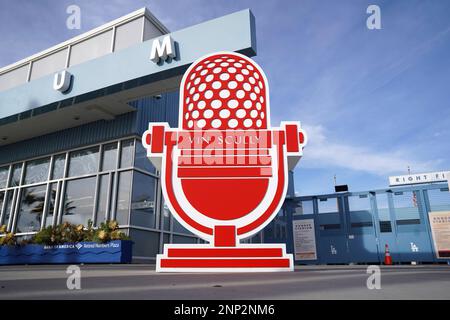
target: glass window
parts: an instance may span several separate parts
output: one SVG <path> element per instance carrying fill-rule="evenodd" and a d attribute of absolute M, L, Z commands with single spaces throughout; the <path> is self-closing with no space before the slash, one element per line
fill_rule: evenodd
<path fill-rule="evenodd" d="M 128 225 L 128 218 L 130 206 L 131 190 L 131 177 L 132 172 L 130 171 L 120 172 L 119 176 L 117 198 L 116 219 L 120 225 Z"/>
<path fill-rule="evenodd" d="M 450 193 L 447 188 L 443 188 L 445 189 L 436 189 L 428 190 L 428 196 L 430 204 L 430 209 L 432 212 L 435 211 L 450 211 Z"/>
<path fill-rule="evenodd" d="M 162 208 L 161 224 L 161 229 L 168 231 L 170 231 L 170 220 L 171 214 L 169 209 L 165 201 L 163 201 Z M 162 196 L 161 199 L 163 199 Z"/>
<path fill-rule="evenodd" d="M 250 243 L 262 243 L 262 239 L 260 231 L 259 233 L 258 233 L 252 237 L 251 236 Z M 279 230 L 279 226 L 277 225 L 276 224 L 276 229 Z M 279 231 L 278 230 L 278 234 L 275 235 L 276 239 L 279 234 Z"/>
<path fill-rule="evenodd" d="M 57 183 L 52 183 L 50 186 L 50 191 L 48 202 L 49 200 L 48 209 L 48 210 L 45 221 L 45 227 L 50 226 L 52 225 L 53 221 L 53 217 L 56 211 L 55 209 L 55 205 L 57 194 Z"/>
<path fill-rule="evenodd" d="M 313 200 L 306 200 L 302 201 L 297 201 L 296 204 L 295 211 L 293 214 L 293 215 L 312 214 L 314 213 L 313 206 Z"/>
<path fill-rule="evenodd" d="M 318 200 L 318 204 L 319 214 L 324 213 L 338 213 L 339 211 L 338 202 L 338 198 L 319 198 Z"/>
<path fill-rule="evenodd" d="M 160 233 L 142 230 L 130 229 L 130 239 L 134 242 L 133 249 L 133 256 L 144 257 L 148 257 L 155 258 L 159 251 Z"/>
<path fill-rule="evenodd" d="M 103 146 L 103 152 L 102 167 L 102 171 L 112 170 L 116 169 L 117 153 L 117 142 L 115 143 L 108 144 Z"/>
<path fill-rule="evenodd" d="M 10 187 L 20 186 L 20 181 L 22 169 L 22 163 L 18 163 L 13 166 L 13 172 L 11 180 L 9 184 Z"/>
<path fill-rule="evenodd" d="M 141 142 L 142 141 L 136 141 L 136 148 L 135 163 L 135 167 L 145 170 L 149 172 L 154 173 L 155 172 L 155 168 L 147 157 L 147 151 L 143 146 Z"/>
<path fill-rule="evenodd" d="M 371 208 L 370 199 L 368 195 L 357 195 L 353 196 L 348 196 L 349 209 L 351 212 L 366 211 L 371 211 Z"/>
<path fill-rule="evenodd" d="M 52 179 L 60 179 L 64 177 L 64 170 L 65 164 L 66 154 L 62 154 L 54 156 L 53 170 L 52 175 Z"/>
<path fill-rule="evenodd" d="M 373 227 L 372 216 L 372 212 L 371 208 L 370 199 L 368 195 L 357 195 L 353 196 L 349 196 L 348 198 L 350 221 L 351 219 L 351 228 Z"/>
<path fill-rule="evenodd" d="M 167 244 L 170 243 L 170 235 L 166 233 L 164 233 L 163 236 L 163 244 Z"/>
<path fill-rule="evenodd" d="M 108 199 L 109 181 L 109 175 L 107 174 L 105 175 L 101 175 L 99 178 L 99 184 L 97 212 L 96 221 L 96 225 L 100 225 L 100 223 L 106 220 L 107 214 L 107 203 Z"/>
<path fill-rule="evenodd" d="M 376 194 L 376 200 L 377 204 L 378 216 L 380 221 L 389 221 L 391 220 L 390 215 L 388 199 L 388 194 L 386 193 L 382 193 L 384 194 Z"/>
<path fill-rule="evenodd" d="M 5 201 L 6 201 L 6 205 L 5 209 L 4 216 L 3 220 L 1 224 L 8 225 L 9 220 L 11 212 L 13 201 L 14 190 L 9 190 L 8 192 L 7 190 Z"/>
<path fill-rule="evenodd" d="M 72 152 L 70 155 L 69 166 L 69 176 L 77 176 L 89 174 L 97 172 L 98 167 L 99 147 L 94 147 L 92 148 L 86 149 Z"/>
<path fill-rule="evenodd" d="M 42 186 L 37 186 L 25 188 L 21 188 L 21 193 L 20 206 L 16 230 L 17 233 L 30 232 L 39 231 L 44 207 L 45 196 L 46 192 L 46 185 L 40 185 Z"/>
<path fill-rule="evenodd" d="M 176 218 L 173 218 L 173 232 L 188 234 L 193 234 L 189 231 L 184 227 L 181 224 Z"/>
<path fill-rule="evenodd" d="M 179 243 L 183 244 L 184 243 L 186 244 L 197 243 L 197 238 L 191 237 L 182 236 L 178 235 L 173 235 L 173 243 Z"/>
<path fill-rule="evenodd" d="M 378 215 L 380 230 L 381 233 L 387 233 L 392 232 L 392 228 L 389 207 L 388 196 L 387 192 L 382 194 L 376 194 L 376 199 Z"/>
<path fill-rule="evenodd" d="M 86 226 L 89 219 L 92 219 L 95 190 L 95 177 L 90 177 L 82 179 L 72 180 L 66 182 L 66 190 L 64 199 L 63 218 L 63 222 L 67 221 L 74 224 L 82 224 Z"/>
<path fill-rule="evenodd" d="M 131 224 L 138 226 L 153 228 L 155 227 L 155 189 L 156 179 L 150 176 L 143 174 L 139 172 L 134 172 L 133 183 L 132 199 L 131 204 L 132 211 L 131 212 Z"/>
<path fill-rule="evenodd" d="M 121 151 L 120 168 L 125 168 L 132 167 L 132 163 L 133 151 L 134 140 L 125 140 L 127 141 L 122 141 L 121 146 Z"/>
<path fill-rule="evenodd" d="M 32 161 L 26 163 L 25 172 L 25 179 L 24 183 L 26 184 L 30 184 L 47 181 L 48 177 L 49 167 L 50 158 L 44 158 Z"/>
<path fill-rule="evenodd" d="M 5 166 L 0 168 L 0 188 L 5 188 L 7 184 L 8 175 L 9 171 L 9 166 Z"/>
<path fill-rule="evenodd" d="M 397 225 L 401 225 L 420 224 L 420 215 L 418 205 L 418 191 L 413 191 L 411 192 L 394 192 L 393 197 L 394 206 Z"/>
<path fill-rule="evenodd" d="M 0 192 L 0 216 L 1 218 L 1 214 L 3 207 L 5 192 Z M 0 227 L 2 224 L 0 220 L 0 222 Z"/>

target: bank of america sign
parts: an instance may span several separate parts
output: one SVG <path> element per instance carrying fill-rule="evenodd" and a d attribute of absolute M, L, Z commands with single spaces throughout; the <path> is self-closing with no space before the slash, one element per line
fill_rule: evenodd
<path fill-rule="evenodd" d="M 389 176 L 389 185 L 392 186 L 419 184 L 437 182 L 447 182 L 450 174 L 450 171 L 438 171 L 440 172 L 421 173 L 404 175 L 396 176 Z"/>

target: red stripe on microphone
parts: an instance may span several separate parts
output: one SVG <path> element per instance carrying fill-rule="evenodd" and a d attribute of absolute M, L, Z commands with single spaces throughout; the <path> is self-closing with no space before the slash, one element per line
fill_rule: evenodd
<path fill-rule="evenodd" d="M 152 129 L 152 137 L 151 152 L 154 153 L 161 153 L 163 152 L 164 140 L 164 126 L 153 126 Z"/>
<path fill-rule="evenodd" d="M 256 258 L 252 258 L 248 259 L 161 259 L 160 264 L 161 268 L 280 268 L 289 267 L 290 263 L 289 259 L 283 258 L 274 258 L 270 259 Z"/>
<path fill-rule="evenodd" d="M 233 157 L 217 156 L 203 156 L 197 157 L 191 156 L 180 156 L 178 159 L 178 165 L 181 166 L 241 166 L 256 165 L 260 165 L 271 166 L 271 156 L 237 156 Z"/>
<path fill-rule="evenodd" d="M 186 156 L 191 156 L 195 155 L 208 157 L 209 156 L 243 156 L 245 155 L 250 156 L 265 155 L 269 155 L 269 149 L 232 149 L 234 148 L 226 149 L 222 149 L 216 148 L 214 149 L 181 149 L 181 155 Z"/>
<path fill-rule="evenodd" d="M 168 248 L 168 258 L 192 258 L 201 257 L 205 258 L 210 257 L 226 257 L 230 258 L 237 257 L 266 257 L 264 258 L 273 257 L 282 257 L 283 253 L 281 248 Z"/>
<path fill-rule="evenodd" d="M 178 177 L 181 178 L 207 177 L 268 177 L 272 177 L 272 171 L 271 167 L 233 167 L 227 168 L 209 167 L 193 168 L 191 167 L 187 168 L 183 167 L 178 169 Z"/>
<path fill-rule="evenodd" d="M 298 152 L 299 150 L 299 142 L 298 140 L 299 138 L 297 125 L 286 125 L 286 142 L 287 152 Z"/>

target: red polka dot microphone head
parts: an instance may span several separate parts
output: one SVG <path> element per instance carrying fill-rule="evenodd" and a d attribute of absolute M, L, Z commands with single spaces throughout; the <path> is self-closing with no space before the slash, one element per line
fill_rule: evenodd
<path fill-rule="evenodd" d="M 269 125 L 268 115 L 269 107 L 267 82 L 262 69 L 253 61 L 243 55 L 231 52 L 222 52 L 206 56 L 194 62 L 183 76 L 180 91 L 180 118 L 183 130 L 226 130 L 267 129 Z"/>

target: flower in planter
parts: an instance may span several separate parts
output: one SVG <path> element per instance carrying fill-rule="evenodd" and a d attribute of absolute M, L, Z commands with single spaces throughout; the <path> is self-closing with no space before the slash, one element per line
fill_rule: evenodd
<path fill-rule="evenodd" d="M 82 232 L 84 229 L 84 225 L 80 224 L 76 227 L 76 231 L 78 232 Z"/>
<path fill-rule="evenodd" d="M 97 237 L 99 237 L 97 238 L 103 241 L 106 240 L 108 235 L 106 231 L 102 230 L 101 229 L 98 233 Z"/>
<path fill-rule="evenodd" d="M 6 233 L 7 227 L 6 225 L 1 225 L 0 228 L 0 234 Z"/>
<path fill-rule="evenodd" d="M 112 220 L 108 222 L 108 225 L 109 229 L 113 230 L 113 231 L 118 229 L 118 222 L 114 220 Z"/>
<path fill-rule="evenodd" d="M 16 243 L 15 235 L 13 233 L 9 232 L 8 234 L 7 232 L 5 236 L 0 238 L 0 245 L 15 245 Z"/>
<path fill-rule="evenodd" d="M 125 238 L 125 234 L 122 232 L 118 230 L 114 230 L 111 234 L 111 240 L 124 240 Z"/>

